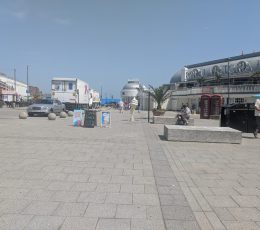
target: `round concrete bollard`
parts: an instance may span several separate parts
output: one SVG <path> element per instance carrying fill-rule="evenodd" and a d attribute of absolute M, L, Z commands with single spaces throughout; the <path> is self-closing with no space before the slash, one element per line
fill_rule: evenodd
<path fill-rule="evenodd" d="M 63 111 L 61 112 L 60 113 L 60 118 L 66 118 L 67 116 L 67 114 Z"/>
<path fill-rule="evenodd" d="M 73 111 L 69 111 L 68 114 L 69 117 L 72 117 L 73 115 Z"/>
<path fill-rule="evenodd" d="M 19 115 L 19 119 L 27 119 L 28 115 L 26 112 L 20 112 Z"/>
<path fill-rule="evenodd" d="M 54 113 L 49 113 L 48 115 L 48 119 L 51 120 L 55 120 L 56 118 L 56 114 Z"/>

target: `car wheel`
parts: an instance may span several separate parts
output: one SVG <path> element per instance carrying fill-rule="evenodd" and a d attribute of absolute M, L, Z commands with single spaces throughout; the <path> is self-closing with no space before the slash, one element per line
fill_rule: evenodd
<path fill-rule="evenodd" d="M 33 116 L 33 113 L 28 113 L 28 116 L 31 117 Z"/>
<path fill-rule="evenodd" d="M 50 113 L 53 113 L 53 109 L 50 109 Z"/>

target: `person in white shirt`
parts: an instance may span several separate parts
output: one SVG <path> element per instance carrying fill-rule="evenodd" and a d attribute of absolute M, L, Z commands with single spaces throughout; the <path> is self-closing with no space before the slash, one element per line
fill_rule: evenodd
<path fill-rule="evenodd" d="M 123 113 L 124 105 L 123 101 L 119 101 L 119 105 L 120 113 Z"/>
<path fill-rule="evenodd" d="M 256 130 L 255 128 L 253 135 L 254 133 L 254 135 L 256 139 L 260 128 L 260 99 L 256 99 L 255 105 L 255 109 L 256 125 Z"/>
<path fill-rule="evenodd" d="M 191 113 L 191 111 L 189 107 L 185 105 L 184 104 L 181 112 L 181 115 L 184 122 L 184 125 L 188 125 L 188 121 L 190 117 Z"/>

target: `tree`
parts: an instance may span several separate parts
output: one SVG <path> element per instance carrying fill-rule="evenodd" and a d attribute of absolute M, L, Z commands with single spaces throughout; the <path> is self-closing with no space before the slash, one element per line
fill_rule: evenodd
<path fill-rule="evenodd" d="M 161 107 L 164 102 L 171 96 L 171 92 L 169 87 L 167 86 L 159 86 L 158 88 L 154 88 L 154 87 L 150 85 L 151 90 L 150 93 L 151 97 L 154 98 L 154 99 L 157 103 L 157 110 L 161 110 Z"/>

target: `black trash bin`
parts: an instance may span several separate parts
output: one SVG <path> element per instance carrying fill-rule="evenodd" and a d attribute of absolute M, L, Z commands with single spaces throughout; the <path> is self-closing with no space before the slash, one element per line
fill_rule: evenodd
<path fill-rule="evenodd" d="M 221 115 L 220 126 L 223 127 L 229 127 L 247 133 L 251 133 L 254 131 L 256 124 L 256 120 L 254 114 L 254 103 L 242 103 L 240 104 L 234 104 L 223 106 L 221 110 Z"/>

